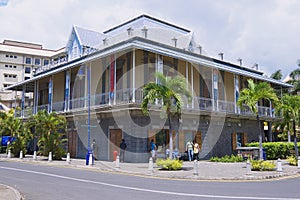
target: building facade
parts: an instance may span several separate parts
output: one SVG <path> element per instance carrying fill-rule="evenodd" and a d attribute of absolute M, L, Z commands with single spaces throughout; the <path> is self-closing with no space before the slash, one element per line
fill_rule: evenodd
<path fill-rule="evenodd" d="M 43 49 L 42 45 L 38 44 L 29 43 L 9 40 L 4 40 L 0 45 L 0 101 L 5 105 L 10 108 L 22 107 L 21 102 L 22 96 L 22 92 L 17 92 L 12 93 L 12 91 L 5 90 L 5 88 L 12 85 L 25 80 L 32 78 L 34 73 L 37 68 L 43 66 L 45 67 L 56 62 L 58 62 L 64 59 L 66 54 L 64 48 L 57 50 L 53 50 Z M 25 95 L 26 101 L 26 105 L 23 107 L 31 107 L 33 104 L 33 98 L 32 93 L 27 93 L 23 95 Z"/>
<path fill-rule="evenodd" d="M 96 140 L 97 150 L 97 159 L 104 160 L 112 160 L 114 150 L 119 151 L 119 145 L 124 138 L 127 145 L 125 162 L 146 162 L 149 157 L 149 142 L 153 139 L 157 146 L 158 157 L 164 157 L 166 151 L 169 147 L 169 140 L 172 136 L 173 147 L 181 153 L 185 152 L 187 141 L 196 140 L 201 146 L 200 158 L 207 159 L 212 156 L 221 156 L 235 152 L 236 147 L 242 146 L 251 141 L 258 141 L 258 131 L 256 117 L 246 106 L 241 110 L 236 104 L 241 90 L 247 86 L 247 80 L 252 79 L 256 82 L 264 81 L 269 82 L 274 89 L 280 90 L 291 85 L 265 77 L 261 71 L 210 57 L 202 54 L 202 48 L 196 40 L 192 31 L 146 15 L 142 15 L 120 25 L 101 33 L 77 27 L 73 27 L 66 46 L 67 62 L 47 68 L 42 66 L 37 69 L 33 78 L 21 82 L 7 88 L 13 90 L 34 93 L 34 103 L 32 107 L 24 108 L 16 115 L 25 118 L 41 109 L 46 109 L 50 112 L 56 112 L 66 116 L 68 123 L 68 149 L 72 157 L 84 158 L 92 140 Z M 144 117 L 139 106 L 143 99 L 143 86 L 150 82 L 159 82 L 155 77 L 155 72 L 160 72 L 167 76 L 181 75 L 185 77 L 188 89 L 192 95 L 192 100 L 188 101 L 183 96 L 184 102 L 181 119 L 172 119 L 172 133 L 169 134 L 169 122 L 164 118 L 160 117 L 161 102 L 157 101 L 149 107 L 150 115 Z M 269 124 L 278 119 L 270 102 L 262 101 L 258 105 L 261 119 Z"/>

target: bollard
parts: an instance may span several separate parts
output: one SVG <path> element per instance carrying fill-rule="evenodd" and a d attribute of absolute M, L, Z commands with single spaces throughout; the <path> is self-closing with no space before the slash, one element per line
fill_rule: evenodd
<path fill-rule="evenodd" d="M 278 158 L 277 165 L 277 170 L 278 172 L 282 172 L 283 171 L 282 168 L 282 162 L 280 158 Z"/>
<path fill-rule="evenodd" d="M 38 152 L 34 151 L 33 158 L 33 160 L 37 160 L 37 153 Z"/>
<path fill-rule="evenodd" d="M 23 159 L 23 151 L 21 149 L 20 153 L 20 157 L 18 158 Z"/>
<path fill-rule="evenodd" d="M 11 150 L 8 150 L 8 153 L 7 158 L 11 158 Z"/>
<path fill-rule="evenodd" d="M 93 164 L 93 154 L 91 152 L 89 155 L 89 166 L 92 166 Z"/>
<path fill-rule="evenodd" d="M 153 160 L 151 156 L 149 159 L 149 161 L 148 170 L 151 171 L 153 171 L 153 166 L 154 168 L 153 164 Z"/>
<path fill-rule="evenodd" d="M 49 152 L 48 161 L 51 162 L 52 160 L 52 152 Z"/>
<path fill-rule="evenodd" d="M 298 163 L 297 164 L 299 170 L 300 168 L 300 157 L 298 157 Z"/>
<path fill-rule="evenodd" d="M 120 160 L 118 155 L 116 158 L 116 163 L 115 167 L 118 168 L 120 168 Z"/>
<path fill-rule="evenodd" d="M 196 160 L 194 160 L 194 166 L 193 175 L 199 176 L 198 175 L 198 161 Z"/>
<path fill-rule="evenodd" d="M 67 153 L 67 156 L 66 161 L 69 165 L 71 161 L 70 160 L 70 153 Z"/>
<path fill-rule="evenodd" d="M 246 163 L 246 175 L 252 175 L 251 168 L 251 164 L 249 160 L 249 158 Z"/>

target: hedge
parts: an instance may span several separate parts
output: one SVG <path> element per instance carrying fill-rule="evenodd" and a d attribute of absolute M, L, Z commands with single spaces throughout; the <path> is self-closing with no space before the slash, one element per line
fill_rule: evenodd
<path fill-rule="evenodd" d="M 279 158 L 281 159 L 285 159 L 289 156 L 293 155 L 294 153 L 294 143 L 292 142 L 266 142 L 262 144 L 263 147 L 266 151 L 267 159 L 270 160 L 275 160 Z M 246 145 L 249 147 L 259 147 L 259 143 L 257 142 L 253 142 Z M 300 144 L 298 141 L 298 149 L 300 148 Z"/>

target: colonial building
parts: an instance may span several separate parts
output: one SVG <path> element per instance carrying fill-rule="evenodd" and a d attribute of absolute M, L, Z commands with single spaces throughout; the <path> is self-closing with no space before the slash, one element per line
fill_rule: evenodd
<path fill-rule="evenodd" d="M 9 87 L 12 90 L 34 93 L 34 103 L 31 108 L 23 109 L 17 115 L 25 118 L 41 109 L 46 109 L 50 112 L 57 112 L 66 116 L 68 120 L 68 150 L 73 157 L 85 157 L 88 148 L 91 140 L 95 139 L 97 147 L 96 158 L 102 160 L 113 160 L 113 151 L 117 150 L 123 137 L 127 145 L 125 162 L 146 162 L 149 157 L 149 141 L 153 138 L 157 146 L 158 156 L 164 156 L 169 144 L 169 137 L 172 136 L 174 148 L 181 152 L 185 152 L 187 141 L 196 140 L 201 146 L 200 158 L 206 159 L 212 156 L 219 156 L 234 153 L 237 146 L 242 146 L 249 141 L 258 141 L 258 130 L 255 116 L 247 107 L 240 109 L 236 104 L 240 90 L 247 86 L 247 80 L 252 78 L 256 82 L 265 81 L 278 91 L 291 85 L 265 77 L 261 71 L 251 68 L 203 55 L 201 46 L 196 40 L 193 32 L 189 30 L 146 15 L 142 15 L 101 33 L 73 26 L 66 46 L 67 62 L 51 67 L 40 66 L 36 71 L 34 77 Z M 161 103 L 157 101 L 149 107 L 151 116 L 144 116 L 141 111 L 140 104 L 143 99 L 142 87 L 150 81 L 157 82 L 154 72 L 161 72 L 168 76 L 182 75 L 186 78 L 187 88 L 191 91 L 192 101 L 184 101 L 181 119 L 172 121 L 176 126 L 170 135 L 168 121 L 160 117 Z M 278 119 L 270 102 L 263 101 L 258 104 L 261 119 L 269 124 L 273 121 Z"/>
<path fill-rule="evenodd" d="M 5 105 L 10 108 L 22 107 L 21 103 L 22 93 L 20 92 L 13 93 L 10 91 L 4 89 L 4 88 L 12 85 L 19 82 L 32 78 L 34 72 L 38 67 L 42 66 L 46 67 L 50 65 L 57 64 L 65 58 L 65 52 L 64 47 L 58 50 L 54 50 L 44 49 L 42 45 L 38 44 L 8 40 L 4 40 L 0 45 L 0 101 Z M 23 93 L 26 100 L 24 107 L 30 106 L 29 107 L 33 106 L 33 102 L 32 93 Z"/>

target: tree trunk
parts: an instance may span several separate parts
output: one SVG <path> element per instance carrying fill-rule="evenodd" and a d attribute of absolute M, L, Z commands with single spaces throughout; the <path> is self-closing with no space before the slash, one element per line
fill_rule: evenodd
<path fill-rule="evenodd" d="M 259 159 L 262 160 L 263 160 L 263 151 L 262 142 L 262 138 L 263 134 L 262 133 L 260 119 L 259 114 L 257 114 L 257 120 L 259 131 Z"/>
<path fill-rule="evenodd" d="M 295 120 L 293 120 L 293 126 L 294 138 L 294 142 L 295 154 L 297 161 L 298 159 L 298 155 L 299 157 L 298 151 L 297 140 L 296 131 L 296 127 Z"/>

